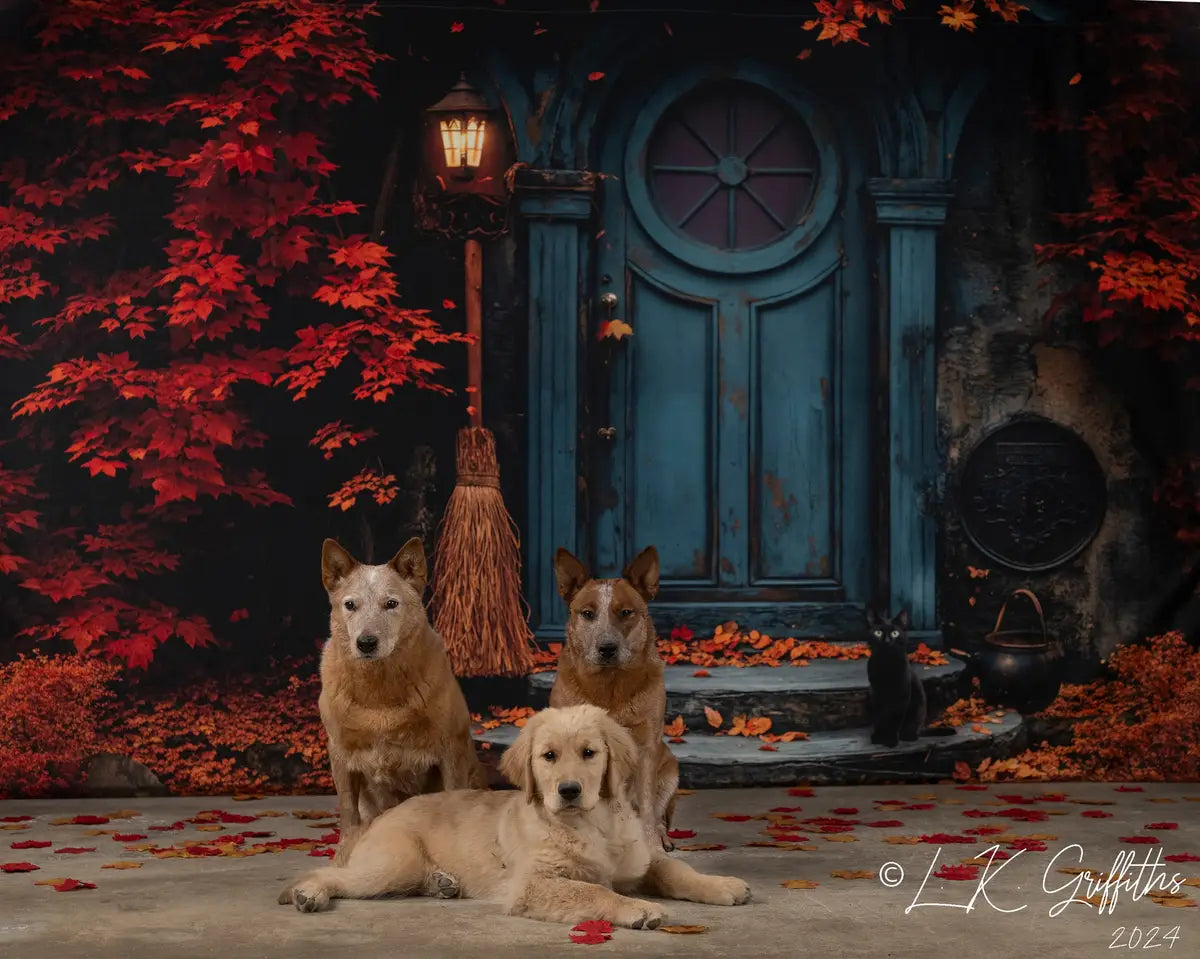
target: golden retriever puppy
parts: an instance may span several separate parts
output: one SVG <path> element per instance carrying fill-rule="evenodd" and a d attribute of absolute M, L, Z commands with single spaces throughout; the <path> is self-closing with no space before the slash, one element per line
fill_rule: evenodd
<path fill-rule="evenodd" d="M 568 608 L 566 642 L 559 656 L 556 677 L 549 699 L 551 707 L 588 703 L 602 707 L 632 734 L 638 749 L 637 772 L 632 789 L 632 799 L 664 851 L 674 849 L 668 836 L 679 779 L 679 764 L 662 737 L 666 701 L 664 665 L 657 652 L 656 631 L 647 605 L 658 591 L 659 563 L 655 547 L 647 546 L 625 568 L 620 580 L 594 579 L 578 559 L 561 547 L 554 558 L 558 589 Z"/>
<path fill-rule="evenodd" d="M 634 773 L 635 747 L 629 734 L 598 707 L 583 705 L 564 709 L 548 708 L 533 716 L 501 759 L 501 770 L 521 791 L 466 790 L 415 797 L 379 816 L 365 831 L 345 866 L 333 865 L 317 870 L 284 888 L 277 901 L 307 913 L 325 908 L 332 898 L 370 898 L 388 894 L 480 898 L 500 902 L 509 914 L 569 923 L 599 918 L 628 928 L 656 928 L 665 918 L 661 905 L 625 894 L 636 893 L 722 905 L 743 904 L 749 897 L 749 887 L 739 878 L 702 875 L 683 862 L 652 854 L 643 822 L 628 803 L 628 782 Z"/>
<path fill-rule="evenodd" d="M 422 599 L 428 574 L 421 540 L 413 538 L 386 565 L 362 565 L 331 538 L 324 541 L 322 552 L 322 579 L 331 603 L 330 637 L 322 652 L 319 709 L 327 734 L 332 773 L 338 797 L 341 837 L 334 862 L 344 863 L 363 829 L 379 814 L 413 795 L 456 789 L 485 787 L 487 781 L 471 738 L 469 713 L 460 688 L 451 671 L 442 640 L 429 623 Z"/>

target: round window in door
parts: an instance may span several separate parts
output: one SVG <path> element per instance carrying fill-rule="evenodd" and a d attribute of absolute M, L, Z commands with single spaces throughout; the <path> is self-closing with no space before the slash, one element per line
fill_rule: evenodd
<path fill-rule="evenodd" d="M 627 180 L 631 204 L 652 238 L 682 260 L 705 269 L 726 272 L 771 269 L 798 255 L 821 232 L 836 208 L 838 188 L 837 156 L 828 127 L 802 100 L 745 78 L 735 76 L 699 84 L 680 96 L 677 89 L 660 92 L 643 111 L 634 128 L 627 157 Z"/>

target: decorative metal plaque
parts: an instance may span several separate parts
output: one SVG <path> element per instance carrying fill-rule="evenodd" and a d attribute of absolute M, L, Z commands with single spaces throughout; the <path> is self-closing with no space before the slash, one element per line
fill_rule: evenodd
<path fill-rule="evenodd" d="M 1075 432 L 1038 416 L 1015 420 L 988 433 L 965 458 L 959 484 L 959 505 L 963 528 L 972 543 L 991 560 L 1009 568 L 1024 571 L 1045 571 L 1064 564 L 1081 552 L 1098 532 L 1106 511 L 1106 479 L 1092 450 Z"/>

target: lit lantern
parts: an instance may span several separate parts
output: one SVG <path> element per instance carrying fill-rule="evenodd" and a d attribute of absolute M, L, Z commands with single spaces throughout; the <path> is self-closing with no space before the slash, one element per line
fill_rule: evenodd
<path fill-rule="evenodd" d="M 455 180 L 467 181 L 472 179 L 483 162 L 485 141 L 488 131 L 489 107 L 481 95 L 466 79 L 464 74 L 446 96 L 426 110 L 427 115 L 437 123 L 446 173 Z"/>

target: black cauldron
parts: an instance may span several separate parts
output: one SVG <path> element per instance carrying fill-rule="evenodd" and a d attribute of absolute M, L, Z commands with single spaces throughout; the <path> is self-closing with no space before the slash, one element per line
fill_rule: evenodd
<path fill-rule="evenodd" d="M 1024 629 L 1001 629 L 1008 602 L 1002 606 L 993 631 L 984 637 L 984 647 L 972 657 L 973 668 L 980 680 L 982 696 L 989 704 L 1013 708 L 1022 713 L 1038 712 L 1051 704 L 1057 696 L 1061 685 L 1062 651 L 1058 642 L 1048 637 L 1041 605 L 1036 596 L 1028 589 L 1018 589 L 1012 595 L 1028 597 L 1037 613 L 1041 627 L 1040 631 Z"/>

